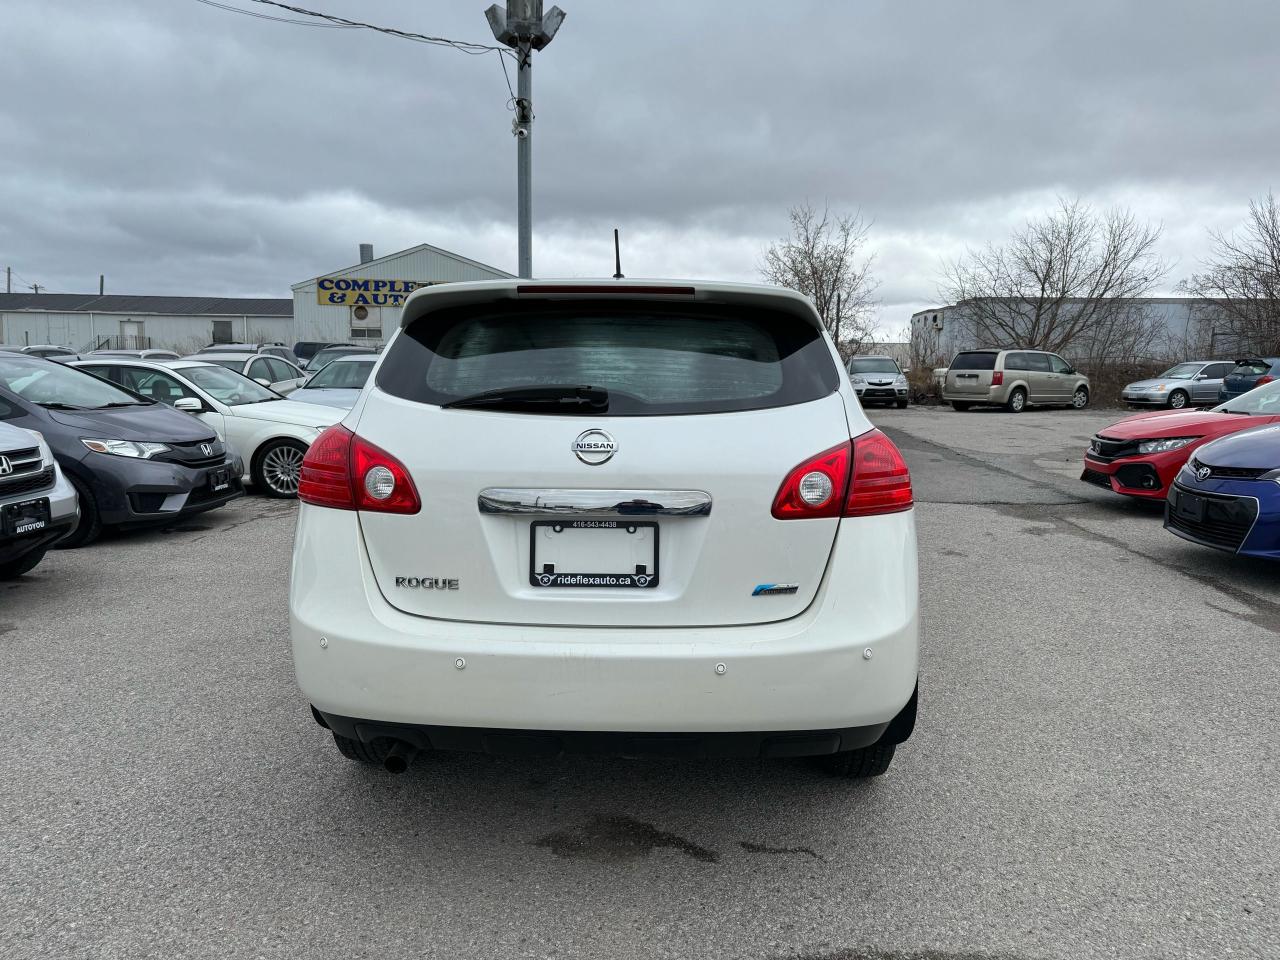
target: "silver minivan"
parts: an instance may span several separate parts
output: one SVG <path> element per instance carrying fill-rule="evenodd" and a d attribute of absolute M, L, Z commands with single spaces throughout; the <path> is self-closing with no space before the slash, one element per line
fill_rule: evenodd
<path fill-rule="evenodd" d="M 1011 412 L 1020 412 L 1030 405 L 1061 405 L 1081 409 L 1088 405 L 1090 393 L 1089 379 L 1056 354 L 1037 350 L 977 350 L 958 353 L 947 370 L 942 397 L 958 411 L 964 411 L 977 404 L 1002 406 Z"/>

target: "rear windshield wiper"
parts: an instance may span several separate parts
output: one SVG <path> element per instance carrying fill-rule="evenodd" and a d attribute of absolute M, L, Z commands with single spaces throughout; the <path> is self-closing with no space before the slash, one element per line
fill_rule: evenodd
<path fill-rule="evenodd" d="M 609 404 L 609 394 L 607 389 L 588 385 L 550 385 L 499 389 L 467 396 L 442 404 L 442 408 L 497 407 L 554 407 L 573 412 L 606 412 Z"/>
<path fill-rule="evenodd" d="M 88 408 L 67 403 L 53 401 L 55 402 L 37 402 L 37 405 L 47 409 L 68 410 L 82 411 Z"/>

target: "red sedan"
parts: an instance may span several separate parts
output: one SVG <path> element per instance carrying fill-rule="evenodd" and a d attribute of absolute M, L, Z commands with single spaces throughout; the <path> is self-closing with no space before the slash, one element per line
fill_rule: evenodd
<path fill-rule="evenodd" d="M 1264 402 L 1265 388 L 1239 397 L 1211 410 L 1199 411 L 1184 410 L 1143 413 L 1125 418 L 1103 429 L 1093 438 L 1085 455 L 1081 480 L 1132 497 L 1163 500 L 1174 477 L 1196 448 L 1215 439 L 1237 431 L 1280 421 L 1274 404 Z"/>

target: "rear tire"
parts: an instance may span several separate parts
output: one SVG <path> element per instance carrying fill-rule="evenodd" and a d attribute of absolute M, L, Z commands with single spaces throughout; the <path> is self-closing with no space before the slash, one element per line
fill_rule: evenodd
<path fill-rule="evenodd" d="M 380 739 L 369 743 L 346 737 L 334 732 L 333 737 L 339 752 L 347 759 L 361 763 L 381 765 L 390 749 L 390 741 Z"/>
<path fill-rule="evenodd" d="M 80 514 L 80 518 L 72 532 L 55 544 L 55 549 L 74 549 L 88 545 L 98 538 L 102 531 L 102 525 L 95 499 L 87 486 L 68 472 L 67 478 L 77 492 Z"/>
<path fill-rule="evenodd" d="M 1006 402 L 1005 407 L 1009 412 L 1016 413 L 1020 413 L 1025 410 L 1027 403 L 1027 393 L 1023 388 L 1018 387 L 1011 392 Z"/>
<path fill-rule="evenodd" d="M 846 751 L 818 758 L 818 765 L 832 775 L 852 779 L 857 779 L 881 776 L 888 770 L 896 751 L 896 744 L 886 744 L 879 743 L 859 749 Z"/>
<path fill-rule="evenodd" d="M 29 572 L 39 564 L 45 555 L 47 548 L 39 548 L 17 559 L 0 564 L 0 580 L 8 580 L 17 578 Z"/>
<path fill-rule="evenodd" d="M 965 412 L 969 410 L 971 406 L 970 402 L 952 401 L 952 406 L 955 411 L 960 412 Z"/>
<path fill-rule="evenodd" d="M 1188 405 L 1189 399 L 1187 393 L 1182 390 L 1175 390 L 1169 395 L 1168 402 L 1168 406 L 1172 409 L 1183 409 Z"/>
<path fill-rule="evenodd" d="M 1078 410 L 1086 408 L 1089 402 L 1089 392 L 1087 388 L 1081 386 L 1074 392 L 1071 404 L 1073 408 Z"/>

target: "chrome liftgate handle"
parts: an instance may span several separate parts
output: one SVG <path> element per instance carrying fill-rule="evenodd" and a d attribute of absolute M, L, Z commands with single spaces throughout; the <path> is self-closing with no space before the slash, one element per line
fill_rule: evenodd
<path fill-rule="evenodd" d="M 529 514 L 562 515 L 671 516 L 704 517 L 710 515 L 712 504 L 711 494 L 696 490 L 527 488 L 495 488 L 481 490 L 477 502 L 479 511 L 484 514 L 515 515 Z"/>

